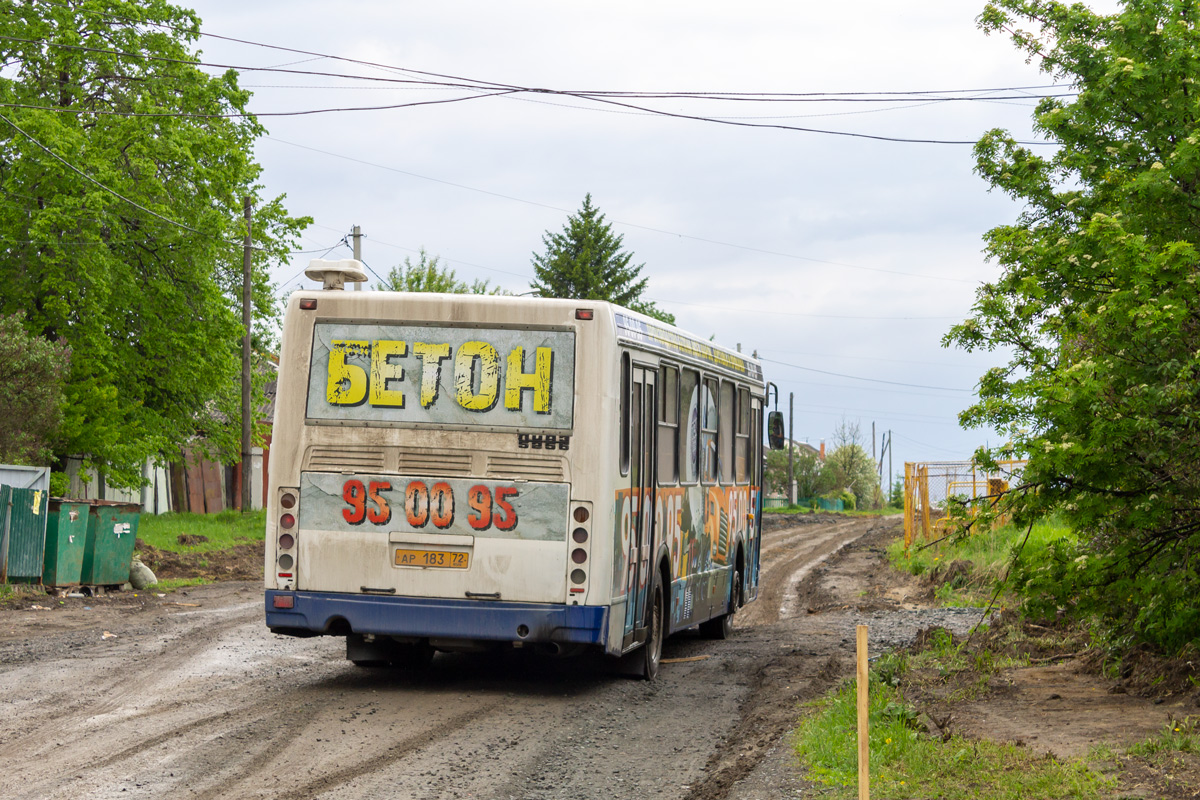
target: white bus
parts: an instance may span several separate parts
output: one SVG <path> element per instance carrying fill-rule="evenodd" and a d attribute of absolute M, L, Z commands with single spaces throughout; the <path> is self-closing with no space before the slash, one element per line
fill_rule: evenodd
<path fill-rule="evenodd" d="M 599 301 L 340 290 L 345 281 L 366 279 L 354 261 L 314 262 L 307 274 L 324 281 L 325 289 L 292 293 L 285 316 L 271 452 L 265 558 L 266 624 L 276 634 L 346 636 L 348 658 L 359 665 L 426 665 L 434 652 L 494 646 L 543 646 L 555 652 L 597 647 L 652 679 L 658 670 L 664 636 L 693 626 L 716 638 L 728 637 L 736 609 L 757 595 L 760 544 L 763 382 L 760 362 L 637 313 Z"/>

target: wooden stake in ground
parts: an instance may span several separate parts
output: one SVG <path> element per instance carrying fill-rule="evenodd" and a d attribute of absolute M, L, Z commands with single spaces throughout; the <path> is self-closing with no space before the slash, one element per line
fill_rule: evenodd
<path fill-rule="evenodd" d="M 857 685 L 858 771 L 859 800 L 869 800 L 869 705 L 868 638 L 868 625 L 857 625 Z"/>

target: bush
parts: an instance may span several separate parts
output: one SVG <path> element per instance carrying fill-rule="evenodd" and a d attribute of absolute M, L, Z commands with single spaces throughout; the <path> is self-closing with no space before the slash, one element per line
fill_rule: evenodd
<path fill-rule="evenodd" d="M 70 490 L 70 480 L 67 474 L 62 472 L 51 472 L 49 486 L 50 495 L 54 497 L 66 497 Z"/>
<path fill-rule="evenodd" d="M 26 330 L 24 313 L 0 316 L 0 394 L 5 400 L 5 413 L 0 416 L 0 463 L 42 465 L 49 461 L 53 444 L 62 423 L 64 402 L 63 385 L 69 370 L 71 351 L 65 344 L 48 341 Z"/>

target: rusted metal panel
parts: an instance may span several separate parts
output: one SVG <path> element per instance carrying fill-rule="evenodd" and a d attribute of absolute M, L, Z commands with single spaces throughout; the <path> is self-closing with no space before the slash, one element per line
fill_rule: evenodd
<path fill-rule="evenodd" d="M 204 513 L 217 513 L 225 509 L 223 486 L 221 471 L 216 463 L 204 459 L 201 463 L 203 477 Z"/>
<path fill-rule="evenodd" d="M 201 460 L 194 451 L 188 450 L 186 454 L 185 469 L 185 476 L 187 492 L 187 511 L 194 513 L 204 513 L 205 507 L 204 496 L 204 484 Z"/>

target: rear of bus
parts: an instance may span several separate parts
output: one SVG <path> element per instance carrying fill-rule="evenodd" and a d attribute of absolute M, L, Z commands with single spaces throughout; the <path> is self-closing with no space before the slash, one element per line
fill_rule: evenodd
<path fill-rule="evenodd" d="M 587 364 L 617 364 L 608 306 L 594 320 L 584 301 L 331 290 L 294 292 L 285 317 L 271 453 L 265 564 L 266 623 L 273 632 L 291 636 L 346 635 L 348 659 L 369 665 L 490 644 L 605 645 L 608 632 L 607 586 L 597 576 L 611 572 L 611 555 L 594 546 L 593 527 L 608 453 L 597 444 L 610 439 L 615 397 L 586 389 L 613 383 L 609 375 L 588 375 Z M 590 435 L 575 435 L 584 423 Z"/>

